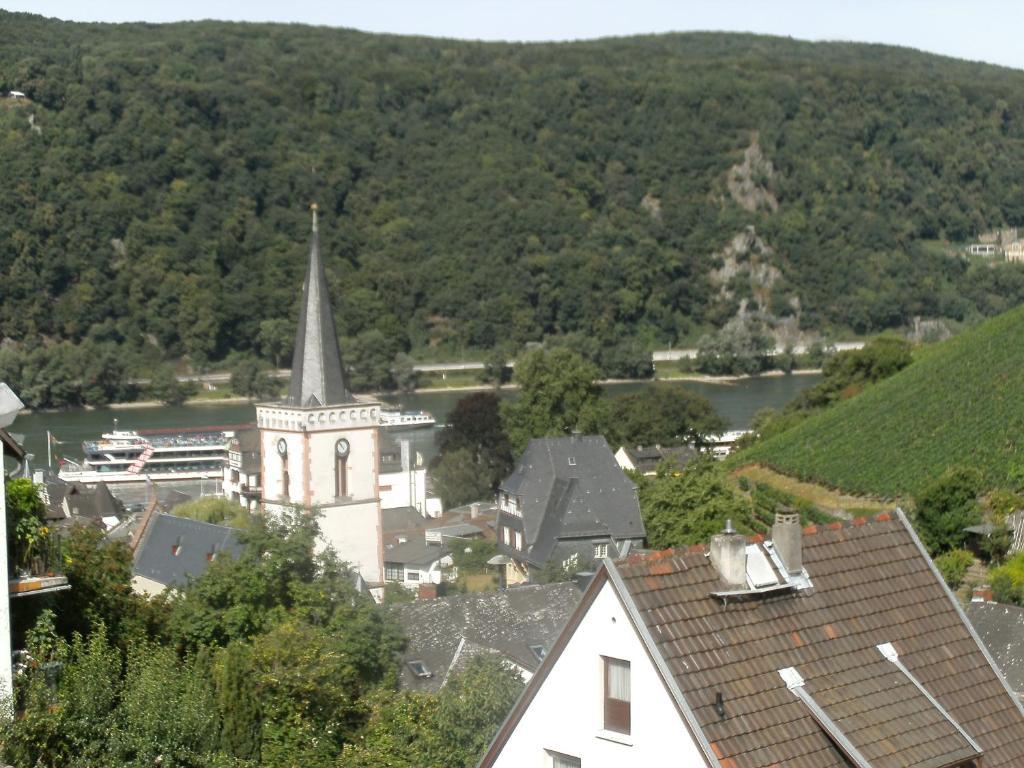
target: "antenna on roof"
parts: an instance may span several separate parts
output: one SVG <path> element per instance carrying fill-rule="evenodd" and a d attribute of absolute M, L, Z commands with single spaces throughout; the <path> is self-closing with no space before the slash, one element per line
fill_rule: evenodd
<path fill-rule="evenodd" d="M 314 201 L 310 206 L 312 213 L 312 232 L 318 232 L 318 204 Z"/>

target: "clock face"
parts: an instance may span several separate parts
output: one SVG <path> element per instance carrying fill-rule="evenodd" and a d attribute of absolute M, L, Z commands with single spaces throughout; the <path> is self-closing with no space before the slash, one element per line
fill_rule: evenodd
<path fill-rule="evenodd" d="M 336 446 L 336 454 L 340 457 L 345 458 L 348 454 L 350 449 L 350 445 L 347 439 L 343 438 L 337 441 Z"/>
<path fill-rule="evenodd" d="M 284 438 L 280 438 L 277 442 L 277 451 L 279 455 L 283 456 L 287 455 L 287 443 Z"/>

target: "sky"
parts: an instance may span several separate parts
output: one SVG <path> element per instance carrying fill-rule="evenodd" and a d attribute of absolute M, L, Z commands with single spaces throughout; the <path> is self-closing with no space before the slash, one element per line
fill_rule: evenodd
<path fill-rule="evenodd" d="M 207 19 L 294 22 L 381 32 L 486 40 L 542 41 L 580 39 L 646 33 L 701 30 L 757 32 L 809 40 L 839 40 L 895 44 L 951 56 L 1024 69 L 1024 47 L 1020 41 L 1024 4 L 1021 0 L 493 0 L 307 0 L 296 4 L 275 0 L 147 0 L 141 3 L 136 0 L 0 0 L 0 7 L 76 21 L 173 21 Z"/>

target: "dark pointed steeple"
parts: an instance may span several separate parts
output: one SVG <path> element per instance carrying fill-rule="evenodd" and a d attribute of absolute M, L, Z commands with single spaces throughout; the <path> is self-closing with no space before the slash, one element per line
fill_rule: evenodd
<path fill-rule="evenodd" d="M 336 331 L 320 251 L 316 204 L 312 204 L 312 230 L 309 265 L 303 289 L 302 303 L 294 349 L 288 405 L 301 407 L 311 407 L 343 404 L 354 401 L 345 384 Z"/>

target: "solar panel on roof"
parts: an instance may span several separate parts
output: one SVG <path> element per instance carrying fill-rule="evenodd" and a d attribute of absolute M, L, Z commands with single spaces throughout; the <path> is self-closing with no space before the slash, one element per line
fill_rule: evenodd
<path fill-rule="evenodd" d="M 778 584 L 778 580 L 764 551 L 756 544 L 746 546 L 746 573 L 748 582 L 751 588 L 759 588 Z"/>

